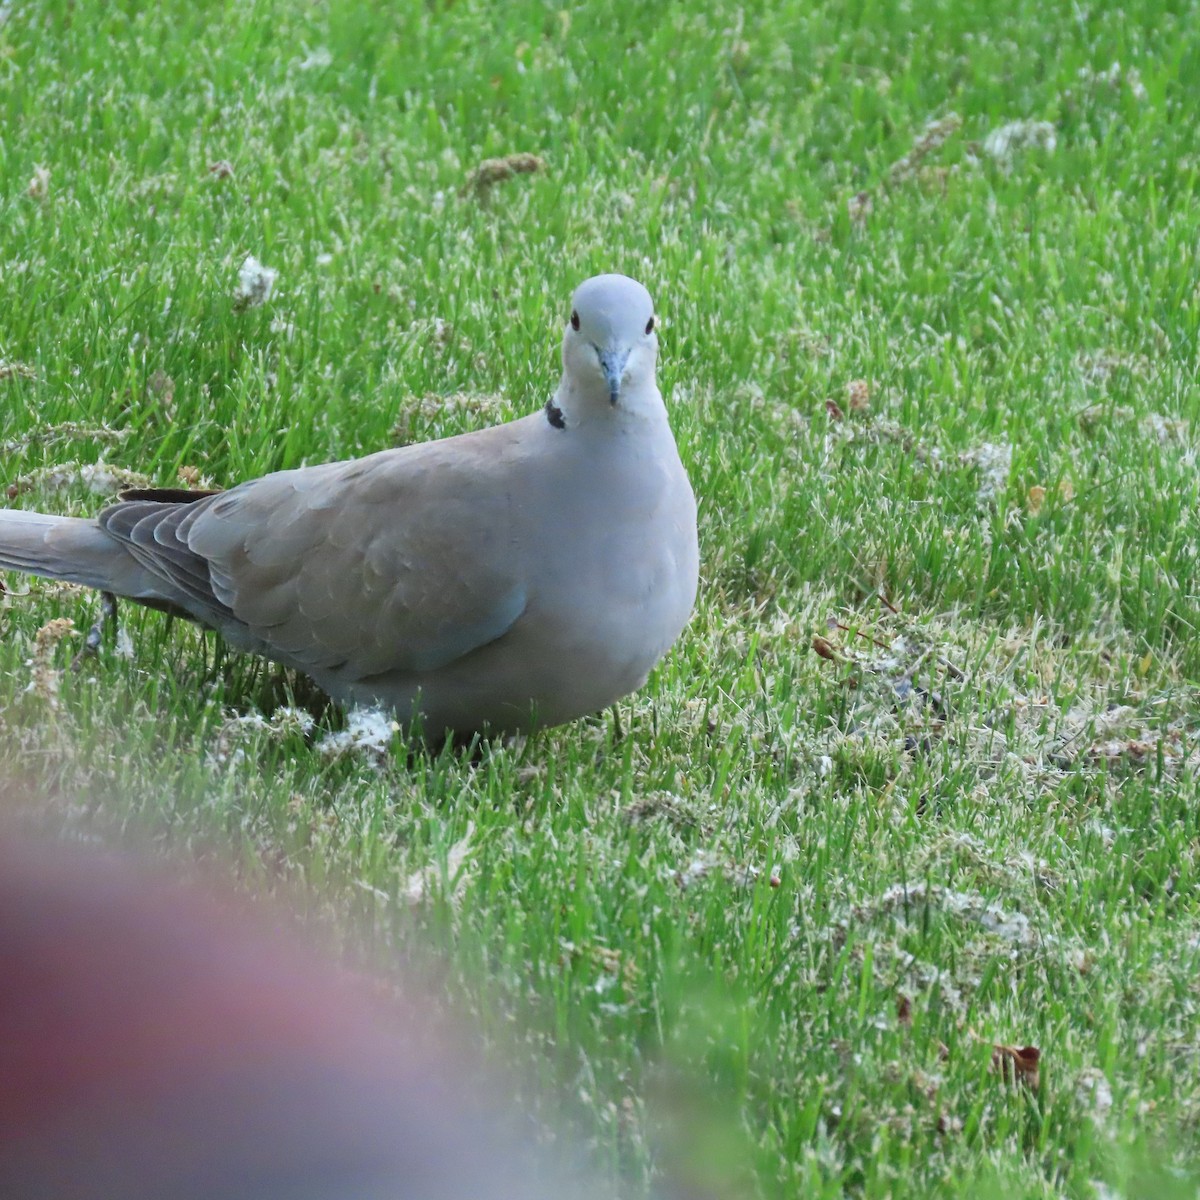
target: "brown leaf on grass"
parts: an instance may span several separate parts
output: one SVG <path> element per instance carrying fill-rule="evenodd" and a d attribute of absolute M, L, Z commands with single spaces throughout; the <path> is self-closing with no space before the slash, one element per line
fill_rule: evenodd
<path fill-rule="evenodd" d="M 1034 1091 L 1038 1090 L 1040 1078 L 1039 1068 L 1041 1053 L 1037 1047 L 1031 1046 L 1017 1047 L 994 1043 L 991 1061 L 991 1069 L 1000 1075 L 1006 1083 L 1023 1085 Z"/>
<path fill-rule="evenodd" d="M 870 396 L 871 390 L 868 381 L 863 379 L 856 379 L 850 381 L 846 386 L 846 393 L 848 408 L 853 412 L 866 412 L 870 406 Z"/>
<path fill-rule="evenodd" d="M 1048 493 L 1047 488 L 1041 485 L 1033 485 L 1028 489 L 1026 505 L 1029 513 L 1035 516 L 1039 514 L 1045 503 Z M 1074 497 L 1074 486 L 1070 479 L 1063 478 L 1057 485 L 1056 489 L 1059 499 L 1064 503 L 1069 503 Z"/>
<path fill-rule="evenodd" d="M 844 420 L 844 414 L 837 402 L 828 398 L 825 402 L 825 410 L 832 420 L 840 422 Z"/>
<path fill-rule="evenodd" d="M 829 661 L 836 662 L 840 661 L 841 657 L 839 653 L 828 640 L 818 635 L 814 635 L 811 644 L 813 651 L 823 658 Z"/>
<path fill-rule="evenodd" d="M 900 1025 L 907 1027 L 911 1026 L 912 1022 L 912 1008 L 910 998 L 902 993 L 897 995 L 896 1003 L 897 1019 Z"/>
<path fill-rule="evenodd" d="M 230 163 L 224 160 L 220 160 L 209 164 L 208 171 L 210 175 L 219 180 L 229 179 L 233 177 L 234 173 L 234 169 Z"/>
<path fill-rule="evenodd" d="M 496 184 L 507 181 L 518 175 L 540 173 L 546 169 L 546 162 L 539 156 L 525 151 L 483 161 L 470 173 L 462 189 L 463 194 L 473 193 L 480 198 L 485 197 Z"/>
<path fill-rule="evenodd" d="M 863 223 L 873 210 L 873 200 L 870 192 L 863 190 L 850 197 L 847 203 L 849 217 L 854 223 Z"/>

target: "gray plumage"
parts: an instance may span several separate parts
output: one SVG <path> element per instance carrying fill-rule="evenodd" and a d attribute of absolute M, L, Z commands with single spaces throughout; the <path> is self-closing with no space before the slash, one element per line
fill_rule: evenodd
<path fill-rule="evenodd" d="M 695 501 L 654 379 L 657 348 L 651 299 L 640 283 L 610 274 L 579 286 L 563 339 L 563 377 L 547 409 L 503 425 L 343 462 L 283 471 L 196 499 L 142 492 L 89 520 L 15 511 L 0 511 L 0 566 L 90 586 L 190 617 L 219 631 L 231 644 L 303 671 L 339 702 L 389 705 L 404 722 L 419 713 L 426 735 L 555 725 L 599 709 L 639 687 L 684 627 L 694 603 L 698 566 Z"/>

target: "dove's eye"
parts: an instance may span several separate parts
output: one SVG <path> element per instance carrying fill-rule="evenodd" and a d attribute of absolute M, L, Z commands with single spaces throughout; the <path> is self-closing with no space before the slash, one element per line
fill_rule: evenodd
<path fill-rule="evenodd" d="M 646 324 L 645 331 L 646 335 L 650 334 L 654 331 L 655 325 L 655 319 L 652 315 Z"/>
<path fill-rule="evenodd" d="M 570 319 L 570 323 L 573 330 L 578 331 L 580 328 L 580 319 L 577 311 L 572 311 Z"/>

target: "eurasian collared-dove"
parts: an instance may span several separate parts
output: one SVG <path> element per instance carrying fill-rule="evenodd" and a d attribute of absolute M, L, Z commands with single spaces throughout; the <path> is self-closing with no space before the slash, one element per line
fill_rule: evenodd
<path fill-rule="evenodd" d="M 681 631 L 692 610 L 699 573 L 695 502 L 655 379 L 657 344 L 652 301 L 644 287 L 623 275 L 602 275 L 579 286 L 563 339 L 561 383 L 543 410 L 507 424 L 351 460 L 274 473 L 215 494 L 136 491 L 92 520 L 10 510 L 0 512 L 0 567 L 71 581 L 178 613 L 218 630 L 231 644 L 303 671 L 339 702 L 391 706 L 403 722 L 419 715 L 425 735 L 556 725 L 597 710 L 638 688 Z"/>

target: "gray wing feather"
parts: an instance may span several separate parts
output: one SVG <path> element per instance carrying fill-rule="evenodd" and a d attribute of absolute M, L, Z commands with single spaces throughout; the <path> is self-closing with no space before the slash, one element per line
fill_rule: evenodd
<path fill-rule="evenodd" d="M 125 544 L 130 554 L 140 563 L 182 594 L 184 601 L 204 612 L 232 615 L 212 590 L 207 563 L 192 553 L 180 528 L 193 514 L 194 504 L 166 503 L 146 500 L 120 502 L 102 511 L 97 521 L 108 534 Z"/>
<path fill-rule="evenodd" d="M 503 635 L 524 611 L 527 595 L 511 554 L 509 513 L 502 488 L 480 483 L 496 453 L 429 453 L 436 443 L 347 462 L 278 473 L 188 504 L 128 501 L 105 510 L 99 522 L 145 566 L 178 590 L 186 607 L 220 627 L 234 624 L 295 664 L 312 669 L 343 669 L 359 679 L 395 671 L 431 671 Z"/>

